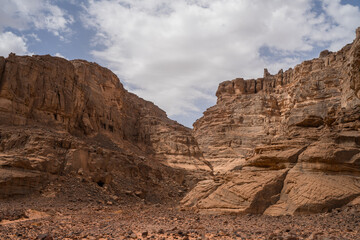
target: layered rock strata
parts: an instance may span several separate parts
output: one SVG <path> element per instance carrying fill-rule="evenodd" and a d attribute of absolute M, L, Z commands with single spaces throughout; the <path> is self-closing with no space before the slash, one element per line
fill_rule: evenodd
<path fill-rule="evenodd" d="M 195 172 L 209 172 L 210 168 L 205 161 L 200 150 L 189 129 L 167 118 L 166 113 L 150 102 L 144 100 L 126 91 L 114 73 L 98 65 L 81 60 L 68 61 L 62 58 L 47 56 L 17 56 L 11 53 L 8 58 L 0 58 L 0 195 L 4 196 L 16 194 L 22 194 L 41 187 L 42 183 L 49 179 L 50 175 L 65 174 L 78 171 L 101 184 L 114 183 L 112 176 L 121 181 L 121 176 L 129 174 L 129 178 L 123 177 L 131 182 L 132 169 L 147 179 L 151 173 L 155 176 L 151 182 L 155 183 L 161 179 L 162 173 L 156 174 L 158 168 L 163 174 L 176 177 L 175 171 L 189 170 Z"/>
<path fill-rule="evenodd" d="M 184 206 L 198 209 L 202 212 L 219 213 L 229 212 L 244 213 L 262 213 L 274 215 L 316 212 L 321 212 L 347 204 L 360 196 L 360 101 L 359 97 L 360 69 L 360 27 L 355 40 L 337 52 L 323 51 L 318 58 L 304 62 L 286 71 L 281 70 L 273 76 L 265 69 L 263 78 L 249 80 L 237 79 L 221 83 L 216 94 L 218 98 L 217 104 L 204 112 L 204 116 L 194 123 L 194 135 L 206 159 L 211 163 L 216 174 L 213 179 L 200 182 L 183 200 Z"/>

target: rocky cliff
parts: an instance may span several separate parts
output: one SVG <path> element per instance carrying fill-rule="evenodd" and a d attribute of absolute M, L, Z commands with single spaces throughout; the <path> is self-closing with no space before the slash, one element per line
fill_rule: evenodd
<path fill-rule="evenodd" d="M 360 28 L 355 40 L 337 52 L 322 51 L 319 58 L 304 62 L 291 69 L 272 75 L 265 69 L 263 78 L 247 80 L 241 78 L 221 83 L 216 94 L 218 98 L 217 104 L 206 111 L 203 117 L 195 122 L 193 131 L 167 118 L 166 113 L 153 104 L 126 91 L 118 79 L 111 71 L 96 64 L 80 60 L 68 61 L 62 58 L 47 56 L 17 56 L 11 53 L 8 58 L 0 57 L 0 198 L 37 192 L 50 182 L 64 178 L 71 180 L 76 179 L 85 184 L 98 186 L 109 194 L 115 196 L 129 195 L 154 202 L 181 197 L 184 192 L 193 188 L 182 200 L 182 206 L 208 213 L 255 213 L 277 215 L 326 211 L 343 205 L 360 203 Z"/>
<path fill-rule="evenodd" d="M 359 199 L 360 193 L 360 61 L 360 27 L 354 41 L 337 52 L 322 51 L 318 58 L 304 62 L 286 71 L 281 70 L 273 76 L 265 69 L 263 78 L 247 80 L 241 78 L 221 83 L 216 93 L 218 103 L 204 112 L 204 116 L 194 123 L 194 135 L 205 157 L 212 165 L 216 174 L 213 179 L 202 181 L 183 199 L 184 206 L 195 208 L 203 212 L 218 213 L 230 212 L 243 213 L 261 213 L 275 215 L 326 211 Z"/>
<path fill-rule="evenodd" d="M 114 73 L 98 65 L 81 60 L 68 61 L 62 58 L 47 56 L 17 56 L 11 53 L 8 58 L 0 58 L 0 197 L 27 193 L 41 188 L 43 184 L 55 176 L 70 174 L 80 175 L 101 185 L 107 184 L 115 189 L 126 186 L 130 188 L 143 190 L 156 185 L 171 186 L 167 181 L 174 181 L 188 186 L 192 183 L 184 183 L 185 170 L 192 172 L 209 172 L 210 168 L 206 163 L 198 146 L 189 129 L 167 118 L 166 113 L 150 102 L 144 100 L 126 91 Z"/>

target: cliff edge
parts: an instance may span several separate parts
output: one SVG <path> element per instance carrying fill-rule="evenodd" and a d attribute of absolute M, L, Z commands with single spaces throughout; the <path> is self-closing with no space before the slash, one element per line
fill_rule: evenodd
<path fill-rule="evenodd" d="M 286 71 L 281 70 L 273 76 L 265 69 L 263 78 L 247 80 L 241 78 L 221 83 L 216 93 L 218 103 L 204 112 L 204 116 L 194 123 L 194 135 L 205 158 L 212 164 L 215 174 L 213 179 L 200 182 L 182 201 L 184 206 L 211 213 L 255 213 L 275 215 L 317 212 L 323 212 L 359 200 L 360 191 L 360 33 L 359 27 L 354 41 L 337 52 L 322 51 L 318 58 L 304 62 Z"/>
<path fill-rule="evenodd" d="M 11 53 L 8 58 L 0 57 L 0 197 L 27 194 L 41 189 L 45 184 L 58 176 L 66 175 L 83 178 L 87 181 L 114 188 L 114 192 L 137 191 L 148 192 L 148 198 L 175 190 L 170 183 L 175 181 L 178 187 L 186 189 L 196 181 L 196 177 L 210 172 L 210 168 L 206 163 L 198 146 L 189 129 L 167 118 L 166 113 L 150 102 L 144 100 L 125 90 L 117 77 L 111 71 L 96 64 L 81 60 L 68 61 L 59 57 L 43 56 L 17 56 Z M 157 191 L 157 186 L 167 189 L 163 191 Z M 186 182 L 183 177 L 190 174 Z"/>

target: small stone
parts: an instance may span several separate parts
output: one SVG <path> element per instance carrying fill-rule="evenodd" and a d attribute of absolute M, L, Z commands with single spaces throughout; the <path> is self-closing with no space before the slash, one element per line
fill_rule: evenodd
<path fill-rule="evenodd" d="M 142 234 L 143 239 L 144 238 L 148 236 L 148 231 L 144 231 Z"/>
<path fill-rule="evenodd" d="M 145 194 L 141 191 L 135 191 L 134 194 L 138 197 L 143 199 L 144 197 L 145 199 Z"/>
<path fill-rule="evenodd" d="M 84 173 L 84 172 L 83 168 L 78 168 L 80 169 L 76 172 L 80 175 L 83 175 Z"/>
<path fill-rule="evenodd" d="M 116 201 L 120 198 L 118 196 L 112 195 L 111 198 L 115 201 Z"/>
<path fill-rule="evenodd" d="M 299 240 L 299 238 L 295 236 L 289 236 L 291 237 L 287 237 L 286 240 Z"/>
<path fill-rule="evenodd" d="M 53 240 L 53 239 L 50 235 L 46 234 L 40 234 L 42 235 L 38 235 L 36 239 L 39 240 Z"/>
<path fill-rule="evenodd" d="M 181 231 L 183 230 L 180 230 L 176 233 L 181 236 L 186 236 L 187 234 L 188 233 Z"/>
<path fill-rule="evenodd" d="M 136 237 L 137 239 L 137 236 L 131 229 L 128 233 L 128 237 L 131 238 L 135 239 Z"/>
<path fill-rule="evenodd" d="M 234 231 L 234 235 L 237 237 L 241 237 L 242 234 L 240 233 L 242 233 L 240 229 L 238 229 Z"/>

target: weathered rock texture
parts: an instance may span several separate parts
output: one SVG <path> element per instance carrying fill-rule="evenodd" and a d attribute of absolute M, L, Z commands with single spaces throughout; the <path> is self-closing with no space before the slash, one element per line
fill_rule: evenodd
<path fill-rule="evenodd" d="M 263 78 L 249 80 L 237 79 L 221 83 L 216 94 L 218 98 L 217 104 L 207 110 L 202 118 L 195 122 L 193 131 L 167 118 L 166 113 L 154 105 L 126 91 L 112 72 L 96 64 L 80 60 L 69 61 L 52 56 L 17 56 L 12 54 L 7 58 L 0 57 L 0 198 L 40 191 L 47 183 L 62 176 L 79 179 L 84 182 L 102 187 L 115 195 L 127 194 L 154 202 L 177 197 L 202 179 L 182 200 L 183 206 L 211 213 L 262 213 L 273 215 L 320 212 L 348 204 L 358 204 L 360 197 L 360 28 L 354 41 L 336 53 L 323 51 L 319 58 L 304 62 L 289 70 L 272 75 L 265 69 Z"/>
<path fill-rule="evenodd" d="M 162 181 L 164 173 L 182 184 L 185 173 L 184 169 L 196 172 L 202 171 L 209 172 L 211 168 L 205 163 L 201 152 L 189 129 L 167 118 L 166 113 L 150 102 L 144 100 L 126 91 L 118 79 L 111 71 L 96 64 L 80 60 L 68 61 L 64 59 L 50 56 L 17 56 L 11 53 L 8 58 L 0 58 L 0 197 L 17 194 L 24 194 L 40 188 L 52 175 L 67 174 L 73 172 L 84 175 L 100 184 L 114 184 L 118 181 L 133 181 L 138 188 L 145 189 Z M 136 180 L 138 176 L 142 180 Z"/>
<path fill-rule="evenodd" d="M 360 196 L 360 37 L 358 33 L 356 39 L 336 53 L 323 51 L 318 58 L 304 62 L 284 72 L 280 70 L 278 74 L 272 75 L 265 69 L 263 78 L 249 80 L 237 79 L 221 83 L 216 94 L 218 98 L 216 105 L 208 109 L 201 118 L 194 123 L 194 135 L 205 157 L 212 165 L 216 174 L 214 179 L 201 182 L 183 199 L 183 204 L 188 207 L 193 207 L 204 212 L 262 213 L 276 215 L 325 211 L 346 204 Z"/>

